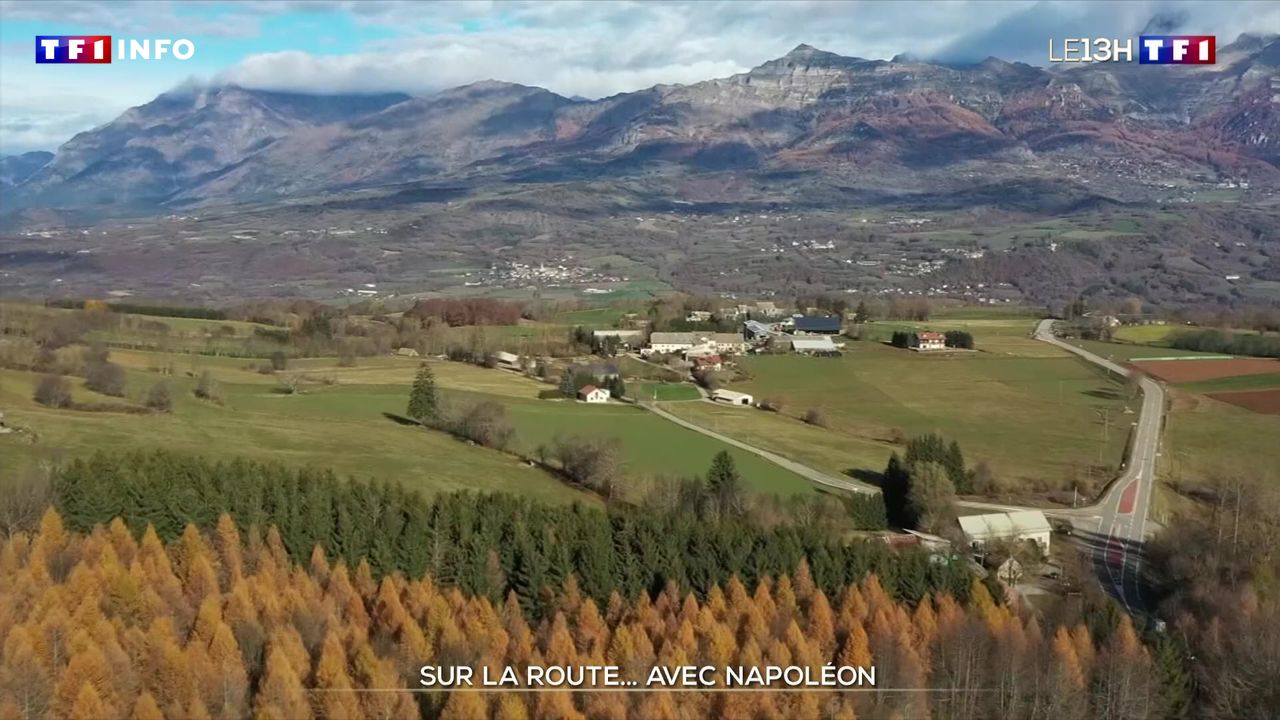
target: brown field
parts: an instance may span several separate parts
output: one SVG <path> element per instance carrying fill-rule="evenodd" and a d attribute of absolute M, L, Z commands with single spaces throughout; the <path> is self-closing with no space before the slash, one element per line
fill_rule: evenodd
<path fill-rule="evenodd" d="M 1210 394 L 1209 397 L 1259 413 L 1274 414 L 1280 414 L 1280 389 L 1265 389 L 1259 390 L 1224 392 Z"/>
<path fill-rule="evenodd" d="M 1166 382 L 1177 383 L 1197 382 L 1235 376 L 1276 373 L 1280 371 L 1280 361 L 1271 359 L 1256 358 L 1252 359 L 1208 360 L 1176 360 L 1133 362 L 1132 365 L 1140 370 Z"/>

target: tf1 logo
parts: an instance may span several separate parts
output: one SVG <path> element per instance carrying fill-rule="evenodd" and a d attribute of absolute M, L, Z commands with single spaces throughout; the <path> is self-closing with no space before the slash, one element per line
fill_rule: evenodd
<path fill-rule="evenodd" d="M 1143 36 L 1139 37 L 1141 49 L 1139 60 L 1140 64 L 1214 64 L 1216 56 L 1216 36 Z"/>
<path fill-rule="evenodd" d="M 1216 36 L 1165 36 L 1143 35 L 1138 38 L 1137 56 L 1140 64 L 1214 64 L 1216 60 Z M 1051 39 L 1049 46 L 1049 63 L 1133 62 L 1135 52 L 1133 38 L 1122 39 L 1098 37 L 1094 38 L 1067 38 L 1061 41 L 1061 48 L 1056 40 Z"/>
<path fill-rule="evenodd" d="M 178 60 L 187 60 L 194 56 L 195 47 L 191 40 L 183 39 L 136 39 L 114 38 L 107 36 L 72 36 L 52 35 L 35 37 L 35 59 L 37 64 L 109 64 L 113 62 L 113 49 L 115 60 L 159 60 L 170 54 Z"/>

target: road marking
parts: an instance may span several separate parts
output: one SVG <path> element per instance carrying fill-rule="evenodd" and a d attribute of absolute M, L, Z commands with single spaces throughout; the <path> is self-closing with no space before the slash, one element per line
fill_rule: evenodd
<path fill-rule="evenodd" d="M 1141 478 L 1141 473 L 1139 473 L 1139 478 L 1129 482 L 1125 487 L 1121 495 L 1118 509 L 1118 513 L 1127 515 L 1132 513 Z"/>

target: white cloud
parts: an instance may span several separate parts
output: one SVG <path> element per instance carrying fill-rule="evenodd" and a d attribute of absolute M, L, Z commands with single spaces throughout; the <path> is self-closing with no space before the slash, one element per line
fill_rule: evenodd
<path fill-rule="evenodd" d="M 780 55 L 802 42 L 845 55 L 886 59 L 900 53 L 965 60 L 991 56 L 1042 63 L 1047 37 L 1068 35 L 1121 37 L 1136 34 L 1156 14 L 1183 19 L 1181 32 L 1217 34 L 1224 44 L 1243 31 L 1280 31 L 1280 3 L 1140 0 L 1126 3 L 1094 3 L 966 0 L 954 2 L 857 2 L 730 0 L 691 2 L 394 2 L 390 0 L 232 3 L 88 2 L 0 2 L 0 14 L 7 18 L 72 22 L 126 33 L 159 34 L 182 30 L 185 35 L 241 38 L 250 48 L 273 16 L 277 23 L 303 9 L 311 23 L 345 12 L 358 27 L 383 37 L 347 54 L 311 54 L 300 51 L 250 53 L 218 73 L 216 79 L 260 88 L 318 92 L 397 90 L 420 94 L 488 78 L 546 87 L 561 94 L 599 97 L 662 83 L 690 83 L 740 72 Z M 65 128 L 67 115 L 49 110 L 35 92 L 49 74 L 33 75 L 26 46 L 0 66 L 0 145 L 9 148 L 54 137 Z M 81 103 L 79 114 L 99 116 L 146 102 L 162 89 L 153 81 L 103 88 L 97 82 L 78 80 L 80 95 L 104 98 L 101 104 Z"/>

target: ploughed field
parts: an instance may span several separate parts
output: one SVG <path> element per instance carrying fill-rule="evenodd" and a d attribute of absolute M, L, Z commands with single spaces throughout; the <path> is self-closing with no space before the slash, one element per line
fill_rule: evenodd
<path fill-rule="evenodd" d="M 1250 390 L 1216 393 L 1209 395 L 1214 399 L 1251 410 L 1259 413 L 1280 414 L 1280 388 L 1274 389 Z"/>
<path fill-rule="evenodd" d="M 1149 361 L 1134 361 L 1133 366 L 1163 381 L 1177 385 L 1182 389 L 1202 394 L 1213 399 L 1258 413 L 1280 414 L 1280 360 L 1259 358 L 1237 358 L 1228 360 L 1212 359 Z"/>
<path fill-rule="evenodd" d="M 1189 383 L 1248 375 L 1280 374 L 1280 360 L 1257 358 L 1237 358 L 1233 359 L 1145 360 L 1131 363 L 1142 371 L 1164 381 L 1174 383 Z"/>

